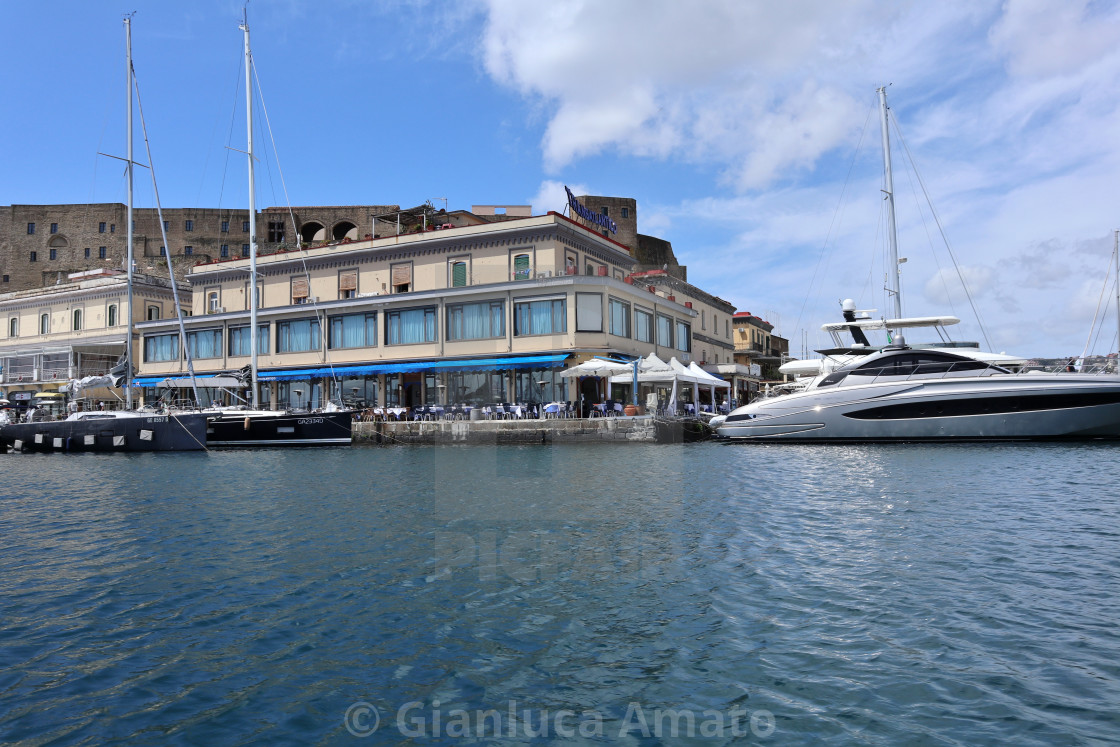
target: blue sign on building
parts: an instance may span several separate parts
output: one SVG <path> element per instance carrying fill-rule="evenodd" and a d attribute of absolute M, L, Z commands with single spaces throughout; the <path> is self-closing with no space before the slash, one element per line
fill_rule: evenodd
<path fill-rule="evenodd" d="M 608 215 L 591 211 L 585 206 L 577 200 L 569 188 L 565 185 L 565 190 L 567 194 L 569 206 L 572 212 L 578 215 L 583 219 L 601 226 L 609 230 L 613 233 L 617 233 L 617 224 Z"/>

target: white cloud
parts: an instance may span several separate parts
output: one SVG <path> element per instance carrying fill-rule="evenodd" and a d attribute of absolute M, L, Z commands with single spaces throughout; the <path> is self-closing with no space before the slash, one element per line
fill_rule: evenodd
<path fill-rule="evenodd" d="M 536 194 L 530 198 L 530 203 L 533 207 L 534 214 L 544 214 L 550 211 L 562 213 L 567 205 L 567 197 L 565 191 L 565 184 L 559 181 L 547 180 L 541 183 Z M 572 189 L 574 194 L 590 194 L 586 187 L 580 184 L 567 185 Z"/>
<path fill-rule="evenodd" d="M 906 264 L 907 314 L 953 313 L 941 305 L 951 301 L 962 318 L 971 313 L 943 248 L 936 262 L 919 256 L 946 231 L 996 344 L 1027 343 L 1031 354 L 1052 345 L 1073 345 L 1079 321 L 1057 317 L 1080 314 L 1081 281 L 1109 252 L 1100 239 L 1117 222 L 1113 184 L 1120 165 L 1115 123 L 1120 120 L 1120 6 L 1081 0 L 1034 0 L 931 3 L 889 1 L 757 3 L 708 0 L 699 3 L 557 0 L 545 10 L 513 0 L 490 0 L 482 47 L 484 69 L 500 84 L 520 93 L 544 119 L 540 160 L 548 171 L 607 160 L 617 170 L 639 159 L 658 161 L 669 176 L 654 202 L 644 198 L 640 230 L 669 238 L 693 281 L 745 308 L 782 308 L 785 322 L 811 327 L 835 316 L 834 298 L 863 294 L 871 306 L 882 306 L 882 256 L 868 257 L 881 237 L 877 124 L 873 90 L 889 82 L 893 115 L 914 154 L 941 221 L 913 210 L 923 191 L 906 171 L 902 143 L 894 139 L 900 245 Z"/>

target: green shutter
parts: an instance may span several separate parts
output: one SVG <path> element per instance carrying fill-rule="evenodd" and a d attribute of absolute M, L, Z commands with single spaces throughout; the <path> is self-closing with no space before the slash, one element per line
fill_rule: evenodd
<path fill-rule="evenodd" d="M 463 287 L 467 285 L 467 268 L 465 262 L 457 262 L 452 264 L 452 287 Z"/>
<path fill-rule="evenodd" d="M 529 277 L 530 260 L 528 255 L 518 255 L 514 257 L 514 263 L 515 279 L 525 279 Z"/>

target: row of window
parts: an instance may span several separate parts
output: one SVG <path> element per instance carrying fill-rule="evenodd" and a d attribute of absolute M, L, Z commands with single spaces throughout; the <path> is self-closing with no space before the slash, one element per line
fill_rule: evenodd
<path fill-rule="evenodd" d="M 279 235 L 279 238 L 270 238 L 270 241 L 283 242 L 283 223 L 269 222 L 270 237 Z M 115 233 L 115 224 L 108 224 L 104 221 L 100 221 L 98 227 L 98 233 L 105 233 L 107 228 L 109 233 Z M 190 219 L 185 219 L 184 224 L 184 232 L 194 232 L 194 221 Z M 30 221 L 27 225 L 27 235 L 34 235 L 36 231 L 36 223 Z M 221 223 L 221 233 L 228 233 L 230 221 L 224 219 Z M 242 221 L 242 233 L 248 233 L 250 229 L 250 221 Z M 58 223 L 50 223 L 50 234 L 58 234 Z M 170 221 L 166 220 L 162 222 L 164 231 L 170 231 Z M 135 219 L 132 226 L 135 231 Z"/>
<path fill-rule="evenodd" d="M 106 320 L 106 327 L 115 327 L 121 323 L 117 304 L 111 304 L 107 307 Z M 81 331 L 84 327 L 84 309 L 73 309 L 71 313 L 71 331 Z M 43 312 L 39 317 L 38 334 L 46 335 L 51 333 L 51 314 Z M 10 317 L 8 321 L 8 338 L 17 338 L 20 334 L 18 317 Z M 147 320 L 153 321 L 161 319 L 161 308 L 157 305 L 149 305 L 146 314 Z"/>
<path fill-rule="evenodd" d="M 78 332 L 84 328 L 84 309 L 74 309 L 71 314 L 71 329 Z M 42 313 L 39 318 L 38 334 L 43 335 L 50 334 L 50 313 Z M 107 314 L 107 326 L 112 327 L 118 325 L 118 307 L 114 304 L 108 307 Z M 19 336 L 19 321 L 18 317 L 11 317 L 8 323 L 8 337 L 14 338 Z"/>
<path fill-rule="evenodd" d="M 451 341 L 494 339 L 506 336 L 505 300 L 473 302 L 446 306 L 446 340 Z M 516 300 L 513 305 L 513 335 L 520 336 L 560 334 L 567 331 L 566 298 Z M 434 343 L 438 338 L 436 305 L 384 312 L 384 338 L 387 345 Z M 687 352 L 691 350 L 691 331 L 688 323 L 640 309 L 633 309 L 634 339 Z M 378 344 L 378 311 L 330 316 L 328 322 L 327 349 L 342 349 L 372 347 Z M 278 353 L 310 352 L 322 349 L 321 325 L 318 318 L 276 322 L 276 349 Z M 603 323 L 600 294 L 576 294 L 577 331 L 603 332 Z M 222 330 L 218 328 L 187 333 L 188 348 L 193 358 L 216 358 L 222 356 Z M 179 357 L 178 334 L 170 333 L 145 337 L 145 361 L 150 362 L 174 361 Z M 609 332 L 614 335 L 631 338 L 631 304 L 611 297 L 609 304 Z M 250 355 L 249 327 L 230 327 L 227 353 L 231 356 Z M 258 328 L 258 353 L 270 353 L 269 324 Z"/>
<path fill-rule="evenodd" d="M 102 246 L 98 248 L 98 258 L 103 259 L 107 258 L 107 247 Z M 55 248 L 49 248 L 49 260 L 58 260 L 58 250 Z M 29 256 L 29 262 L 38 262 L 38 251 L 30 251 Z M 91 257 L 91 248 L 87 247 L 84 250 L 84 256 L 87 260 Z"/>
<path fill-rule="evenodd" d="M 230 256 L 229 251 L 229 245 L 223 243 L 220 247 L 220 256 L 227 259 Z M 102 246 L 98 248 L 98 259 L 107 259 L 107 247 Z M 250 244 L 243 244 L 241 248 L 241 257 L 249 257 Z M 38 262 L 38 251 L 31 251 L 29 254 L 29 262 Z M 49 260 L 58 260 L 57 249 L 51 248 L 49 251 Z M 184 246 L 183 253 L 184 256 L 193 256 L 193 246 Z M 91 248 L 87 247 L 84 250 L 84 258 L 88 259 L 91 258 Z M 166 256 L 166 247 L 160 246 L 160 256 Z"/>

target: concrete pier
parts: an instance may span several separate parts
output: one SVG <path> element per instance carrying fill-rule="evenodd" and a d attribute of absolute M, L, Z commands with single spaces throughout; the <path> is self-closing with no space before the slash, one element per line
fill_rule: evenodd
<path fill-rule="evenodd" d="M 354 443 L 369 442 L 388 445 L 397 444 L 477 444 L 481 445 L 518 444 L 543 444 L 568 442 L 651 443 L 681 441 L 679 437 L 674 439 L 663 423 L 650 416 L 610 417 L 582 419 L 531 419 L 519 420 L 367 422 L 354 423 Z"/>

